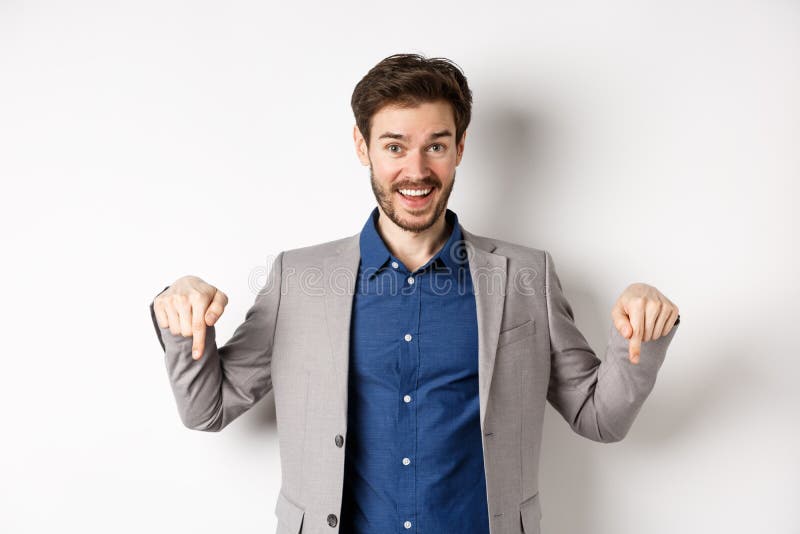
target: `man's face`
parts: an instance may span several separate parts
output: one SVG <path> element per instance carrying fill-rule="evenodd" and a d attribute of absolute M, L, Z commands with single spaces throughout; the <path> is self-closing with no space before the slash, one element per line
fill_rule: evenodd
<path fill-rule="evenodd" d="M 354 139 L 358 156 L 363 165 L 369 165 L 372 188 L 380 208 L 393 223 L 407 231 L 421 232 L 429 228 L 442 216 L 454 184 L 456 168 L 461 160 L 466 132 L 459 143 L 455 143 L 455 123 L 451 105 L 443 100 L 408 108 L 386 105 L 373 115 L 370 146 L 368 151 L 365 141 L 358 128 L 354 126 Z M 413 192 L 427 193 L 421 196 Z"/>

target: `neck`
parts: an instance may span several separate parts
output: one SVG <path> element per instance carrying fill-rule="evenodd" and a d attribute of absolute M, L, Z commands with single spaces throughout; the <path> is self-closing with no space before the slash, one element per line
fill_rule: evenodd
<path fill-rule="evenodd" d="M 392 254 L 396 257 L 412 272 L 428 262 L 439 250 L 447 240 L 452 230 L 445 218 L 446 209 L 431 227 L 421 232 L 409 232 L 398 226 L 386 216 L 379 206 L 379 216 L 377 226 L 379 233 Z"/>

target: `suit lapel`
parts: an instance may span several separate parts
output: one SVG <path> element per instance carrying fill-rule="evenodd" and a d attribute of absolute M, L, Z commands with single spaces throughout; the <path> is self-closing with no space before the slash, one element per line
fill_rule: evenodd
<path fill-rule="evenodd" d="M 480 424 L 483 431 L 486 409 L 490 391 L 507 284 L 507 257 L 492 253 L 496 247 L 489 239 L 470 233 L 461 225 L 475 295 L 479 345 L 478 353 L 480 412 Z M 334 253 L 323 259 L 323 280 L 328 334 L 330 339 L 338 401 L 345 415 L 347 414 L 350 330 L 354 292 L 360 258 L 359 233 L 343 240 Z"/>
<path fill-rule="evenodd" d="M 505 300 L 507 272 L 507 257 L 491 252 L 497 247 L 488 239 L 468 232 L 462 225 L 462 231 L 469 260 L 470 271 L 475 295 L 479 337 L 479 349 L 478 353 L 479 373 L 480 425 L 484 432 L 484 420 L 492 382 L 498 340 Z"/>
<path fill-rule="evenodd" d="M 345 239 L 332 255 L 326 256 L 323 260 L 323 282 L 328 333 L 330 339 L 338 401 L 346 417 L 347 411 L 350 326 L 355 284 L 360 260 L 359 233 Z"/>

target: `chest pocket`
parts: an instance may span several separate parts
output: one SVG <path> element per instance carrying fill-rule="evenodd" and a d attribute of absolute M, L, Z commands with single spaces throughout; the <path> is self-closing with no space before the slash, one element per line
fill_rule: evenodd
<path fill-rule="evenodd" d="M 500 332 L 498 339 L 498 349 L 527 338 L 531 336 L 535 333 L 535 323 L 532 319 Z"/>

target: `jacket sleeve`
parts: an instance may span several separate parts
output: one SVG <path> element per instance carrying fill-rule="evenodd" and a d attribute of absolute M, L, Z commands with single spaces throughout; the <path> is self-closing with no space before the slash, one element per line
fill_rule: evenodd
<path fill-rule="evenodd" d="M 175 398 L 179 415 L 184 425 L 188 428 L 196 430 L 218 432 L 254 405 L 272 389 L 271 370 L 272 352 L 276 322 L 280 304 L 283 251 L 274 260 L 265 287 L 259 291 L 243 322 L 238 326 L 230 339 L 224 346 L 217 348 L 214 326 L 207 327 L 204 351 L 199 361 L 191 358 L 192 338 L 172 334 L 169 328 L 161 328 L 158 324 L 154 310 L 154 300 L 150 304 L 151 318 L 160 344 L 164 352 L 167 372 Z"/>
<path fill-rule="evenodd" d="M 657 374 L 665 358 L 668 347 L 678 328 L 680 317 L 666 336 L 642 342 L 639 363 L 635 365 L 628 360 L 628 340 L 622 336 L 612 322 L 604 361 L 599 359 L 575 324 L 571 306 L 565 297 L 551 255 L 545 250 L 545 291 L 549 322 L 551 369 L 547 399 L 578 434 L 595 441 L 607 443 L 620 441 L 626 436 L 643 404 L 654 386 Z"/>

